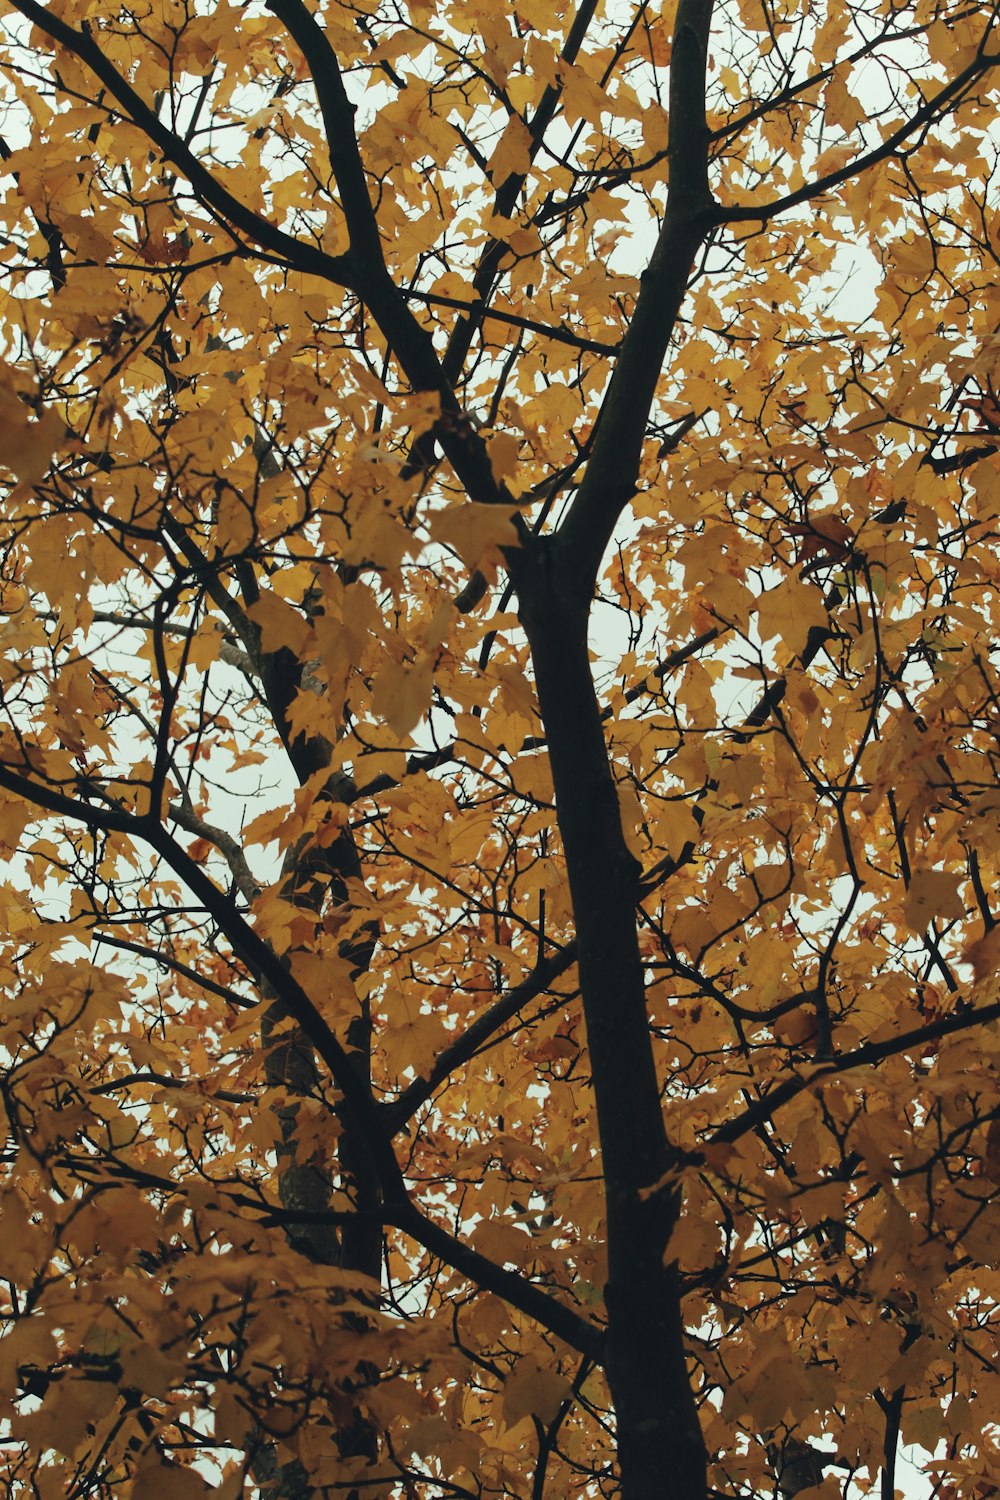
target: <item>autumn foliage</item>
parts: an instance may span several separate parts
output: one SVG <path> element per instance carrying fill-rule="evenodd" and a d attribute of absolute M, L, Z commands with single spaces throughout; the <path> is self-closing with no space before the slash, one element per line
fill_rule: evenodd
<path fill-rule="evenodd" d="M 11 1497 L 546 1500 L 880 1496 L 906 1493 L 969 1500 L 1000 1494 L 1000 982 L 1000 346 L 997 103 L 1000 21 L 983 0 L 578 0 L 263 0 L 3 0 L 0 114 L 0 1104 L 0 1482 Z"/>

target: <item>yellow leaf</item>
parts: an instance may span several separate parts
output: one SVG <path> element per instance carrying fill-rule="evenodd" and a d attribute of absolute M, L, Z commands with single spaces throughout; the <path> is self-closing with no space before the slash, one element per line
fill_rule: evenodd
<path fill-rule="evenodd" d="M 267 811 L 248 821 L 241 830 L 241 843 L 245 846 L 249 844 L 260 844 L 265 845 L 277 839 L 288 817 L 287 808 L 279 807 Z"/>
<path fill-rule="evenodd" d="M 253 500 L 226 484 L 219 495 L 215 532 L 219 547 L 228 557 L 247 550 L 253 545 L 257 532 Z"/>
<path fill-rule="evenodd" d="M 32 419 L 30 408 L 21 401 L 13 391 L 3 389 L 0 393 L 0 462 L 14 473 L 19 480 L 30 485 L 39 483 L 47 471 L 59 441 L 65 432 L 65 426 L 53 411 L 46 410 L 36 419 Z"/>
<path fill-rule="evenodd" d="M 323 1014 L 329 1017 L 354 1014 L 358 1009 L 357 998 L 351 976 L 353 966 L 350 961 L 330 952 L 314 953 L 295 951 L 290 956 L 290 967 L 293 976 Z"/>
<path fill-rule="evenodd" d="M 115 1383 L 72 1379 L 51 1388 L 40 1410 L 19 1420 L 16 1434 L 25 1440 L 39 1453 L 49 1448 L 70 1458 L 85 1443 L 95 1427 L 109 1412 L 119 1397 Z"/>
<path fill-rule="evenodd" d="M 433 679 L 434 660 L 430 653 L 425 653 L 415 662 L 403 662 L 387 661 L 379 671 L 373 684 L 373 698 L 376 711 L 386 724 L 399 739 L 408 736 L 428 711 L 430 704 Z"/>
<path fill-rule="evenodd" d="M 512 519 L 515 512 L 496 507 L 467 502 L 436 513 L 430 520 L 430 532 L 433 539 L 455 549 L 470 569 L 478 567 L 492 550 L 499 548 L 518 546 L 518 537 Z"/>
<path fill-rule="evenodd" d="M 305 650 L 311 634 L 311 624 L 294 607 L 271 591 L 265 589 L 247 612 L 252 620 L 261 628 L 261 649 L 268 654 L 285 648 L 300 657 Z"/>
<path fill-rule="evenodd" d="M 961 875 L 928 869 L 913 871 L 904 904 L 904 914 L 907 925 L 916 933 L 923 933 L 932 921 L 963 917 L 966 908 L 959 894 L 959 889 L 963 879 Z"/>
<path fill-rule="evenodd" d="M 981 981 L 996 972 L 1000 965 L 1000 925 L 994 927 L 981 938 L 968 945 L 963 956 L 966 962 L 971 964 L 977 981 Z"/>
<path fill-rule="evenodd" d="M 142 1466 L 135 1476 L 133 1493 L 137 1498 L 143 1496 L 156 1496 L 158 1500 L 195 1500 L 216 1492 L 194 1469 L 156 1463 Z"/>
<path fill-rule="evenodd" d="M 181 1352 L 168 1353 L 151 1343 L 139 1343 L 120 1354 L 124 1382 L 149 1396 L 162 1398 L 166 1396 L 174 1383 L 182 1377 L 185 1362 Z"/>
<path fill-rule="evenodd" d="M 510 175 L 522 175 L 528 172 L 531 162 L 530 152 L 531 136 L 527 127 L 519 117 L 514 116 L 509 121 L 487 165 L 487 173 L 496 188 L 501 187 Z"/>
<path fill-rule="evenodd" d="M 398 416 L 410 433 L 411 439 L 418 438 L 437 424 L 441 415 L 441 399 L 438 391 L 418 391 L 399 400 L 396 404 Z"/>
<path fill-rule="evenodd" d="M 557 1372 L 545 1368 L 530 1356 L 523 1356 L 503 1384 L 503 1410 L 504 1420 L 508 1427 L 513 1427 L 527 1416 L 533 1415 L 546 1424 L 554 1421 L 563 1402 L 571 1396 L 572 1389 L 571 1382 Z"/>
<path fill-rule="evenodd" d="M 804 650 L 811 628 L 828 628 L 829 619 L 819 590 L 790 577 L 777 588 L 766 593 L 759 599 L 757 619 L 762 639 L 767 640 L 778 636 L 791 651 L 798 655 Z"/>
<path fill-rule="evenodd" d="M 476 1248 L 498 1263 L 522 1267 L 530 1258 L 531 1243 L 527 1234 L 519 1227 L 493 1219 L 482 1222 L 474 1231 L 473 1240 Z"/>
<path fill-rule="evenodd" d="M 487 440 L 487 449 L 493 474 L 499 483 L 515 473 L 519 463 L 520 439 L 511 433 L 498 432 L 491 435 Z"/>
<path fill-rule="evenodd" d="M 641 862 L 645 859 L 649 846 L 648 834 L 644 832 L 644 816 L 641 802 L 634 784 L 630 781 L 621 781 L 616 787 L 622 824 L 623 836 L 631 854 Z"/>
<path fill-rule="evenodd" d="M 660 20 L 655 20 L 644 28 L 645 35 L 640 34 L 640 40 L 653 65 L 660 68 L 669 66 L 672 53 L 672 39 L 668 28 Z M 726 72 L 734 76 L 731 69 L 722 69 L 724 84 Z M 738 97 L 738 93 L 734 93 L 733 97 Z"/>

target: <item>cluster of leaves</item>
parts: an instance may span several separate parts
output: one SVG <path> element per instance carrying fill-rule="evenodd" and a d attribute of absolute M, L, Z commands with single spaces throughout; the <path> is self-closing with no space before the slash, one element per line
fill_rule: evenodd
<path fill-rule="evenodd" d="M 920 1446 L 937 1495 L 989 1496 L 1000 1486 L 1000 221 L 991 199 L 998 16 L 985 0 L 734 0 L 717 8 L 699 93 L 691 37 L 709 33 L 708 0 L 6 0 L 0 137 L 0 1477 L 13 1494 L 545 1496 L 618 1494 L 605 1093 L 624 1114 L 640 1083 L 602 1082 L 600 1000 L 583 972 L 579 834 L 556 766 L 573 759 L 544 646 L 544 612 L 587 613 L 544 572 L 559 543 L 591 595 L 589 644 L 644 973 L 648 1051 L 671 1154 L 646 1191 L 672 1206 L 667 1258 L 680 1300 L 710 1485 L 706 1495 L 892 1495 L 899 1442 Z M 604 535 L 577 501 L 599 491 L 615 511 Z M 587 854 L 611 906 L 620 873 Z M 818 1444 L 803 1484 L 782 1456 Z"/>

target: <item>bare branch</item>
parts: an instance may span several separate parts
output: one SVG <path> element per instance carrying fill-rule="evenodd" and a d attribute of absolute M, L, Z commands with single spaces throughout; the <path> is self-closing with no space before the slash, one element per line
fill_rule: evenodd
<path fill-rule="evenodd" d="M 178 826 L 197 837 L 208 841 L 223 855 L 233 876 L 235 888 L 247 902 L 251 902 L 260 894 L 262 887 L 253 875 L 240 844 L 228 832 L 210 824 L 194 813 L 193 809 L 183 803 L 173 802 L 169 806 L 169 815 Z"/>

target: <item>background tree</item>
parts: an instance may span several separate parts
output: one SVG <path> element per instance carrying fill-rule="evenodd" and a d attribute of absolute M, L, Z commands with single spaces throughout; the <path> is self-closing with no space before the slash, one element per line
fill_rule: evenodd
<path fill-rule="evenodd" d="M 237 7 L 200 0 L 7 0 L 4 87 L 0 836 L 10 862 L 2 893 L 2 1461 L 9 1493 L 42 1496 L 572 1496 L 894 1495 L 899 1442 L 918 1445 L 937 1496 L 997 1494 L 998 969 L 998 445 L 996 7 L 981 0 L 751 0 L 499 6 L 474 0 L 274 0 Z"/>

